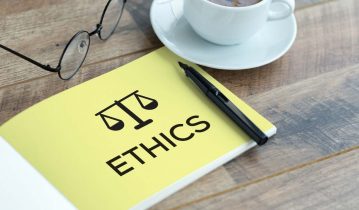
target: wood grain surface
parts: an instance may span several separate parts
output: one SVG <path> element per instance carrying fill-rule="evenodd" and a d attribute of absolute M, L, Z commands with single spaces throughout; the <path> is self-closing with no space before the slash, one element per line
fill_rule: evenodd
<path fill-rule="evenodd" d="M 182 206 L 182 209 L 223 209 L 224 207 L 228 209 L 281 209 L 285 210 L 290 209 L 341 209 L 345 210 L 352 209 L 357 209 L 359 202 L 354 196 L 359 194 L 359 177 L 358 179 L 359 168 L 357 165 L 359 154 L 356 147 L 338 154 L 295 168 L 295 170 L 289 170 L 282 173 L 278 173 L 265 179 L 258 180 L 238 186 L 235 188 L 212 197 L 208 197 L 190 205 Z"/>
<path fill-rule="evenodd" d="M 359 163 L 358 149 L 359 143 L 359 24 L 359 0 L 296 0 L 296 15 L 298 26 L 298 34 L 295 44 L 285 56 L 271 64 L 251 70 L 235 71 L 224 71 L 205 68 L 210 74 L 272 121 L 278 128 L 278 134 L 265 146 L 256 148 L 239 157 L 158 204 L 152 209 L 326 209 L 355 209 L 359 204 Z M 149 10 L 152 0 L 129 0 L 121 22 L 113 37 L 105 42 L 93 37 L 89 54 L 81 71 L 72 80 L 65 82 L 58 79 L 57 75 L 43 71 L 0 49 L 0 124 L 32 105 L 59 92 L 110 71 L 162 46 L 151 28 L 149 17 Z M 92 30 L 99 20 L 106 1 L 84 0 L 16 0 L 12 1 L 0 0 L 0 43 L 13 48 L 42 62 L 56 65 L 63 48 L 74 33 L 80 30 Z"/>

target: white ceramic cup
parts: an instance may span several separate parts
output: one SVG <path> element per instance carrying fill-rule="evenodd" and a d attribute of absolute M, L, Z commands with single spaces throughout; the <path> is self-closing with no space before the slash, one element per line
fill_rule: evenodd
<path fill-rule="evenodd" d="M 267 21 L 273 21 L 283 19 L 289 16 L 293 13 L 295 6 L 294 0 L 263 0 L 258 3 L 249 6 L 239 7 L 231 7 L 219 5 L 206 0 L 184 0 L 183 12 L 185 17 L 196 33 L 208 41 L 221 45 L 229 45 L 240 44 L 244 42 L 265 26 Z"/>

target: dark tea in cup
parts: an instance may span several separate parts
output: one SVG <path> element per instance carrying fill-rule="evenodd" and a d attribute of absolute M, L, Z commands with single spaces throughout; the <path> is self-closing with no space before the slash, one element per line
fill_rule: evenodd
<path fill-rule="evenodd" d="M 263 0 L 209 0 L 209 1 L 214 3 L 217 4 L 224 6 L 235 7 L 243 7 L 253 5 L 258 3 Z"/>

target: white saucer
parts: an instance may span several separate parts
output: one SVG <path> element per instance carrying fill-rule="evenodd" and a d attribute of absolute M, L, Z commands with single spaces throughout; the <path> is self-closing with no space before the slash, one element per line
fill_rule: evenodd
<path fill-rule="evenodd" d="M 154 0 L 151 9 L 150 15 L 152 26 L 158 37 L 163 43 L 167 47 L 173 52 L 179 56 L 194 63 L 214 68 L 232 70 L 247 69 L 261 66 L 274 61 L 286 53 L 292 45 L 295 39 L 297 31 L 297 25 L 294 15 L 282 20 L 273 21 L 269 21 L 266 26 L 249 40 L 241 45 L 227 46 L 222 46 L 211 43 L 203 39 L 196 34 L 183 16 L 183 0 Z"/>

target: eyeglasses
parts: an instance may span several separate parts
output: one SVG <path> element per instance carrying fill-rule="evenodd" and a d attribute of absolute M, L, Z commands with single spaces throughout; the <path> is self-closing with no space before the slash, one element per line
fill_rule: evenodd
<path fill-rule="evenodd" d="M 80 31 L 75 34 L 70 40 L 67 44 L 61 56 L 58 64 L 56 68 L 52 67 L 49 65 L 45 65 L 7 47 L 0 44 L 0 48 L 2 48 L 7 51 L 14 54 L 23 59 L 47 71 L 54 72 L 58 73 L 59 77 L 63 80 L 68 80 L 72 78 L 78 71 L 81 67 L 87 55 L 89 49 L 90 43 L 90 37 L 97 34 L 100 39 L 104 41 L 108 39 L 114 32 L 119 23 L 127 0 L 109 0 L 106 5 L 102 14 L 100 22 L 96 25 L 96 29 L 92 32 L 84 31 Z"/>

